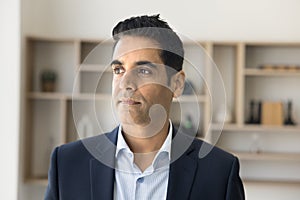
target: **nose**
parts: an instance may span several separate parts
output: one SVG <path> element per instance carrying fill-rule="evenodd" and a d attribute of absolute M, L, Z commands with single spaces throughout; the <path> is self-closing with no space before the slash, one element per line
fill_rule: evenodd
<path fill-rule="evenodd" d="M 133 72 L 132 71 L 128 71 L 126 72 L 125 72 L 121 78 L 119 86 L 120 86 L 120 89 L 131 90 L 133 91 L 137 89 L 137 77 L 135 77 Z"/>

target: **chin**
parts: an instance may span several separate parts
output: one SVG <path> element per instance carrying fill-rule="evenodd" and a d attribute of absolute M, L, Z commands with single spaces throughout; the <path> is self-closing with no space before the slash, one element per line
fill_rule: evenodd
<path fill-rule="evenodd" d="M 150 122 L 151 121 L 148 116 L 147 119 L 146 119 L 142 117 L 131 117 L 127 115 L 122 115 L 124 116 L 120 117 L 120 122 L 121 120 L 122 125 L 128 125 L 139 126 L 143 127 L 147 126 Z"/>

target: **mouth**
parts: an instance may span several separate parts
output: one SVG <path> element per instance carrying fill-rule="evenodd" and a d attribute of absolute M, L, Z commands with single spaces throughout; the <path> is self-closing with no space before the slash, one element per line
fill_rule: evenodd
<path fill-rule="evenodd" d="M 142 103 L 140 102 L 130 98 L 124 98 L 120 100 L 119 103 L 126 105 L 132 106 L 133 105 L 139 105 Z"/>

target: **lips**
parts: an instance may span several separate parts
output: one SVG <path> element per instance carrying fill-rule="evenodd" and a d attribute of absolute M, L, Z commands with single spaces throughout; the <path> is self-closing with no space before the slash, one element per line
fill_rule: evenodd
<path fill-rule="evenodd" d="M 127 105 L 138 105 L 142 103 L 138 101 L 131 98 L 122 98 L 120 101 L 120 103 Z"/>

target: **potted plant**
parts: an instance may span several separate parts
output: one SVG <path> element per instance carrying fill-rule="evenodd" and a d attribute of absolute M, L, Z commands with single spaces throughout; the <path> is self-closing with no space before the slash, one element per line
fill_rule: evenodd
<path fill-rule="evenodd" d="M 53 92 L 55 91 L 56 83 L 57 76 L 55 71 L 51 70 L 44 70 L 43 72 L 42 70 L 41 77 L 41 88 L 43 92 Z"/>

